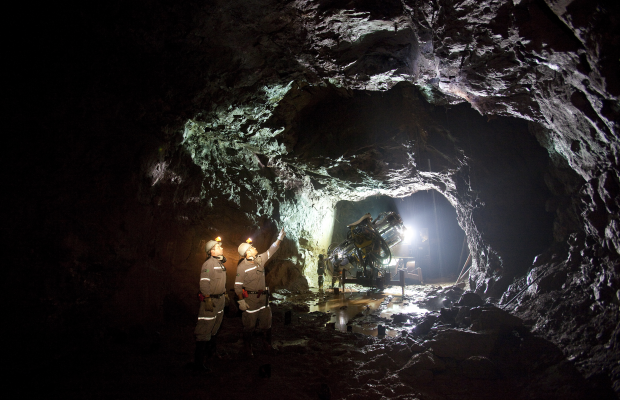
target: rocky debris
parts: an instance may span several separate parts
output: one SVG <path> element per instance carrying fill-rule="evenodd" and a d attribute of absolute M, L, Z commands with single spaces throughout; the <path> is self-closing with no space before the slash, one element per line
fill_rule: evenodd
<path fill-rule="evenodd" d="M 600 257 L 595 254 L 602 254 L 600 247 L 587 242 L 583 236 L 573 235 L 571 242 L 568 259 L 547 260 L 534 268 L 529 275 L 516 281 L 499 303 L 525 321 L 533 330 L 561 348 L 565 356 L 572 360 L 582 374 L 602 387 L 612 385 L 617 392 L 620 388 L 620 374 L 616 365 L 619 360 L 618 343 L 615 338 L 618 334 L 618 306 L 620 302 L 611 288 L 613 284 L 607 283 L 615 273 L 610 272 L 619 270 L 617 258 L 606 256 Z"/>
<path fill-rule="evenodd" d="M 442 303 L 443 307 L 449 307 L 453 305 L 458 299 L 462 298 L 463 293 L 463 289 L 458 286 L 450 286 L 439 292 L 443 299 Z"/>
<path fill-rule="evenodd" d="M 421 322 L 416 325 L 413 329 L 413 333 L 417 335 L 424 335 L 430 332 L 431 329 L 435 323 L 439 318 L 436 314 L 430 313 L 423 318 Z"/>
<path fill-rule="evenodd" d="M 271 298 L 277 300 L 282 300 L 286 299 L 288 293 L 289 294 L 291 293 L 287 291 L 286 290 L 286 295 L 285 293 L 281 293 L 281 291 L 276 291 L 271 293 Z"/>
<path fill-rule="evenodd" d="M 387 295 L 382 301 L 379 307 L 381 309 L 385 309 L 390 302 L 392 301 L 393 297 L 392 295 Z"/>
<path fill-rule="evenodd" d="M 457 286 L 451 286 L 444 288 L 440 286 L 423 286 L 422 292 L 418 292 L 424 296 L 420 299 L 411 299 L 412 303 L 419 304 L 425 308 L 432 310 L 438 310 L 444 307 L 449 307 L 461 297 L 463 290 Z"/>
<path fill-rule="evenodd" d="M 470 308 L 466 307 L 460 307 L 457 314 L 454 319 L 454 323 L 459 327 L 467 327 L 471 325 L 471 312 Z"/>
<path fill-rule="evenodd" d="M 85 361 L 77 371 L 68 374 L 53 369 L 42 375 L 38 383 L 66 398 L 111 397 L 119 390 L 130 390 L 153 399 L 194 396 L 197 386 L 208 384 L 209 395 L 216 397 L 243 396 L 250 392 L 257 397 L 316 398 L 318 390 L 339 399 L 417 398 L 422 399 L 444 398 L 450 396 L 465 399 L 495 398 L 518 399 L 551 398 L 582 399 L 589 398 L 612 399 L 613 394 L 586 381 L 555 345 L 519 326 L 500 312 L 492 313 L 500 328 L 482 332 L 448 327 L 435 312 L 431 329 L 425 337 L 411 333 L 404 336 L 379 338 L 327 329 L 324 324 L 330 319 L 329 313 L 293 311 L 292 323 L 284 325 L 284 315 L 289 306 L 273 305 L 273 342 L 275 350 L 269 353 L 263 348 L 260 333 L 254 335 L 255 358 L 249 362 L 243 355 L 240 318 L 226 316 L 219 335 L 219 358 L 213 361 L 213 371 L 207 375 L 183 369 L 183 365 L 191 356 L 191 323 L 182 332 L 176 327 L 165 327 L 159 334 L 157 352 L 144 352 L 144 344 L 149 343 L 150 334 L 144 330 L 133 332 L 134 339 L 121 342 L 106 342 L 95 363 Z M 296 305 L 305 305 L 306 295 L 291 296 Z M 486 306 L 470 309 L 491 310 Z M 158 384 L 159 380 L 165 380 L 165 386 Z"/>
<path fill-rule="evenodd" d="M 472 322 L 471 326 L 471 330 L 480 332 L 481 331 L 509 330 L 510 331 L 517 329 L 523 325 L 523 321 L 519 318 L 499 308 L 486 306 L 488 307 L 475 307 L 470 310 L 470 317 Z"/>
<path fill-rule="evenodd" d="M 471 292 L 467 292 L 462 295 L 457 304 L 457 305 L 461 306 L 470 307 L 475 307 L 480 306 L 484 304 L 484 302 L 480 297 L 478 294 Z"/>
<path fill-rule="evenodd" d="M 491 333 L 477 333 L 465 330 L 446 329 L 437 332 L 433 339 L 425 342 L 424 346 L 430 349 L 439 356 L 461 360 L 474 356 L 483 356 L 488 357 L 495 346 L 497 341 L 497 334 Z"/>
<path fill-rule="evenodd" d="M 494 316 L 500 315 L 492 331 L 478 332 L 441 326 L 426 338 L 410 336 L 380 339 L 368 338 L 369 342 L 361 344 L 359 335 L 351 334 L 337 337 L 344 339 L 344 343 L 338 340 L 332 343 L 331 351 L 325 348 L 327 336 L 318 335 L 313 346 L 326 352 L 326 364 L 331 356 L 339 360 L 339 368 L 346 368 L 348 378 L 330 385 L 333 394 L 338 394 L 344 398 L 375 398 L 416 393 L 419 398 L 431 398 L 435 395 L 458 395 L 465 399 L 484 397 L 502 396 L 509 399 L 532 398 L 553 398 L 556 392 L 570 399 L 582 399 L 595 393 L 602 398 L 614 398 L 609 391 L 594 388 L 579 375 L 573 365 L 566 361 L 557 347 L 541 338 L 534 336 L 521 326 L 517 326 L 499 310 Z M 357 346 L 349 347 L 347 337 L 358 341 Z M 309 326 L 300 324 L 299 328 L 308 335 Z"/>
<path fill-rule="evenodd" d="M 481 356 L 472 356 L 462 361 L 460 365 L 465 376 L 470 379 L 478 379 L 491 380 L 499 378 L 499 371 L 489 358 Z"/>
<path fill-rule="evenodd" d="M 440 318 L 442 322 L 447 323 L 452 323 L 456 322 L 456 318 L 460 312 L 461 308 L 441 308 L 440 313 Z"/>
<path fill-rule="evenodd" d="M 426 353 L 415 354 L 403 368 L 399 372 L 400 375 L 405 377 L 410 380 L 417 380 L 429 382 L 433 380 L 433 372 L 438 372 L 445 371 L 446 367 L 444 362 L 432 352 L 424 352 Z"/>
<path fill-rule="evenodd" d="M 397 324 L 406 322 L 409 320 L 409 316 L 405 314 L 393 314 L 392 317 L 394 323 Z"/>

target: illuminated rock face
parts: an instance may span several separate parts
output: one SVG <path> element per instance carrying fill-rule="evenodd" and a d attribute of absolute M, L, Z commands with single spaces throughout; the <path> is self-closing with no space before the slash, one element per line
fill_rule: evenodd
<path fill-rule="evenodd" d="M 556 212 L 555 240 L 562 242 L 579 226 L 579 194 L 584 181 L 596 180 L 617 165 L 616 119 L 618 83 L 613 71 L 615 48 L 602 39 L 616 37 L 599 31 L 615 27 L 613 15 L 617 10 L 576 1 L 569 5 L 538 2 L 496 2 L 417 4 L 405 2 L 297 2 L 276 8 L 249 3 L 220 6 L 205 12 L 206 23 L 192 28 L 197 48 L 208 48 L 218 61 L 208 65 L 209 80 L 200 93 L 219 100 L 216 106 L 193 119 L 211 137 L 228 143 L 249 171 L 269 166 L 285 186 L 312 205 L 312 197 L 359 198 L 378 193 L 400 196 L 422 188 L 435 187 L 456 205 L 464 226 L 475 215 L 481 228 L 472 220 L 467 229 L 475 255 L 475 287 L 485 292 L 502 276 L 508 279 L 526 270 L 534 255 L 550 242 L 544 231 L 527 224 L 527 218 L 544 222 L 542 217 L 504 202 L 515 197 L 495 182 L 488 188 L 498 193 L 480 199 L 477 188 L 463 189 L 463 183 L 477 178 L 466 170 L 483 157 L 496 153 L 507 165 L 493 165 L 491 169 L 516 172 L 502 150 L 488 142 L 471 156 L 464 145 L 465 133 L 453 132 L 449 122 L 430 123 L 426 115 L 433 107 L 420 98 L 439 107 L 464 103 L 485 116 L 510 116 L 531 122 L 527 128 L 547 150 L 553 166 L 545 172 L 538 168 L 547 161 L 538 158 L 530 168 L 547 181 L 545 190 L 538 181 L 519 193 L 521 203 L 533 198 L 526 190 L 537 192 L 538 199 L 530 205 L 540 213 L 540 201 L 546 202 L 547 211 Z M 584 221 L 599 243 L 616 246 L 614 219 L 591 210 Z M 325 230 L 307 229 L 296 221 L 295 235 L 313 243 L 323 237 Z M 437 163 L 434 175 L 418 173 L 428 172 L 426 152 L 435 150 L 430 141 L 444 142 L 432 164 Z M 381 102 L 386 108 L 361 130 L 348 123 L 373 113 Z M 273 202 L 257 194 L 258 212 L 269 215 Z M 392 135 L 358 154 L 355 147 L 374 143 L 370 135 Z M 584 190 L 585 195 L 598 202 L 596 189 Z M 377 99 L 379 93 L 390 98 L 391 107 Z M 465 125 L 459 118 L 449 118 L 459 129 Z M 534 249 L 524 241 L 525 235 L 540 247 Z M 253 23 L 232 23 L 231 15 Z M 509 266 L 519 253 L 521 267 Z M 617 185 L 618 177 L 613 172 L 608 184 Z M 492 242 L 502 240 L 512 253 Z M 476 120 L 474 111 L 462 120 Z M 588 22 L 576 16 L 590 13 Z M 280 213 L 286 219 L 286 200 Z M 526 143 L 521 151 L 533 154 Z M 509 238 L 508 230 L 521 231 Z M 500 180 L 500 173 L 487 181 Z M 495 277 L 500 268 L 509 270 Z"/>
<path fill-rule="evenodd" d="M 325 251 L 330 242 L 334 203 L 339 200 L 360 200 L 372 195 L 402 197 L 423 189 L 436 189 L 456 207 L 460 223 L 470 238 L 476 273 L 474 283 L 478 291 L 498 297 L 514 277 L 525 272 L 533 258 L 553 242 L 553 215 L 545 210 L 545 204 L 553 195 L 545 184 L 544 173 L 550 183 L 561 184 L 553 176 L 557 168 L 550 163 L 547 152 L 539 145 L 527 122 L 512 118 L 500 117 L 490 121 L 465 104 L 439 108 L 429 103 L 420 89 L 404 82 L 385 92 L 345 90 L 329 85 L 310 85 L 306 83 L 294 83 L 272 91 L 264 90 L 267 105 L 276 98 L 279 104 L 271 110 L 260 109 L 260 113 L 270 115 L 258 128 L 249 125 L 249 120 L 258 107 L 240 106 L 212 113 L 204 122 L 193 120 L 186 125 L 183 144 L 190 152 L 192 158 L 215 182 L 205 196 L 208 205 L 218 207 L 213 201 L 233 203 L 245 211 L 250 219 L 279 217 L 279 223 L 297 243 L 301 265 L 313 271 L 311 257 Z M 249 134 L 243 135 L 240 126 L 245 126 Z"/>
<path fill-rule="evenodd" d="M 7 157 L 18 173 L 8 178 L 12 211 L 6 226 L 15 244 L 10 261 L 32 269 L 11 271 L 17 281 L 30 282 L 14 301 L 30 303 L 26 327 L 44 321 L 53 332 L 87 327 L 97 333 L 104 310 L 115 309 L 114 323 L 159 321 L 185 313 L 190 321 L 204 242 L 221 234 L 233 279 L 237 245 L 252 235 L 259 250 L 266 249 L 282 226 L 289 234 L 273 267 L 275 281 L 286 287 L 285 276 L 293 276 L 295 289 L 304 289 L 303 279 L 282 270 L 289 264 L 314 281 L 315 257 L 329 245 L 336 200 L 358 200 L 377 194 L 399 197 L 434 187 L 454 205 L 474 259 L 470 282 L 478 293 L 508 302 L 516 295 L 522 296 L 508 305 L 577 360 L 588 374 L 603 364 L 604 375 L 618 380 L 615 364 L 619 294 L 620 210 L 618 5 L 592 1 L 305 1 L 283 3 L 274 1 L 224 1 L 205 4 L 148 4 L 131 9 L 116 7 L 45 16 L 42 57 L 48 61 L 45 71 L 34 68 L 17 97 L 16 130 L 34 128 L 33 135 L 23 135 L 24 153 L 39 163 L 26 161 L 18 150 Z M 44 109 L 34 122 L 30 111 L 33 98 Z M 58 30 L 64 23 L 77 29 Z"/>

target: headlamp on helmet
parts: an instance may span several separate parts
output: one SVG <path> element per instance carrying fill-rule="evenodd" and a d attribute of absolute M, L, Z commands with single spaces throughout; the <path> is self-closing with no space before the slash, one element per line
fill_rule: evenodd
<path fill-rule="evenodd" d="M 251 244 L 246 242 L 239 245 L 238 250 L 238 252 L 240 256 L 245 258 L 247 250 L 249 250 L 252 246 Z"/>
<path fill-rule="evenodd" d="M 212 250 L 215 245 L 220 244 L 221 246 L 221 237 L 218 236 L 218 237 L 213 240 L 208 241 L 205 246 L 205 248 L 207 255 L 210 255 L 210 251 Z"/>

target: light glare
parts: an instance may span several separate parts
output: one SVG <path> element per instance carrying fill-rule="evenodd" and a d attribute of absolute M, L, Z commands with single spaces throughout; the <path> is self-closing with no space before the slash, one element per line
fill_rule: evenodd
<path fill-rule="evenodd" d="M 405 226 L 404 234 L 404 238 L 403 242 L 407 244 L 412 243 L 415 237 L 415 230 L 411 227 Z"/>

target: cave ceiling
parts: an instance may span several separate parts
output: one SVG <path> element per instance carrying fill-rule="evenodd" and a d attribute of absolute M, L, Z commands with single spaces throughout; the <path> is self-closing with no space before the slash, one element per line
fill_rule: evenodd
<path fill-rule="evenodd" d="M 415 84 L 433 105 L 466 103 L 483 115 L 512 116 L 537 123 L 550 130 L 547 148 L 561 154 L 587 181 L 607 163 L 607 146 L 614 143 L 615 97 L 620 89 L 612 63 L 617 62 L 616 50 L 602 40 L 607 28 L 613 27 L 612 10 L 582 1 L 566 4 L 540 1 L 428 2 L 423 5 L 398 1 L 338 1 L 298 2 L 252 2 L 216 4 L 204 9 L 200 25 L 191 30 L 196 48 L 208 49 L 206 56 L 214 59 L 201 74 L 207 82 L 203 90 L 205 96 L 212 100 L 223 97 L 218 107 L 235 106 L 256 107 L 253 121 L 260 122 L 268 108 L 277 101 L 278 91 L 294 82 L 298 85 L 325 85 L 327 81 L 338 88 L 385 92 L 401 81 Z M 242 134 L 253 136 L 252 121 L 247 122 Z M 574 15 L 592 14 L 588 26 Z M 581 148 L 589 147 L 588 157 L 570 149 Z"/>

